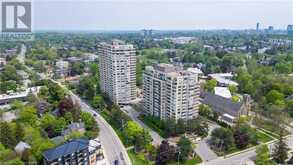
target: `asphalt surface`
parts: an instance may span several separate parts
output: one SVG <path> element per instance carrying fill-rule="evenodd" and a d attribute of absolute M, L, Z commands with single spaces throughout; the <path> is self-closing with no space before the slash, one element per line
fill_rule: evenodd
<path fill-rule="evenodd" d="M 246 161 L 250 159 L 250 160 L 254 159 L 256 155 L 255 150 L 256 149 L 253 149 L 246 152 L 236 155 L 232 156 L 228 158 L 219 157 L 219 158 L 206 162 L 202 163 L 205 165 L 244 165 Z M 288 137 L 286 141 L 290 149 L 293 149 L 293 137 L 291 136 L 292 137 Z M 272 143 L 268 145 L 269 150 L 272 152 L 275 143 Z"/>
<path fill-rule="evenodd" d="M 94 117 L 98 125 L 100 130 L 98 138 L 100 139 L 101 143 L 102 144 L 105 151 L 106 157 L 108 160 L 108 164 L 113 165 L 116 159 L 117 160 L 118 160 L 119 165 L 132 165 L 131 161 L 124 146 L 118 136 L 113 129 L 99 114 L 76 95 L 73 93 L 60 83 L 52 79 L 49 79 L 52 81 L 56 83 L 70 93 L 72 97 L 80 106 L 82 111 L 84 111 L 88 112 L 92 114 L 97 114 Z M 23 64 L 24 64 L 25 58 L 25 54 L 27 50 L 24 44 L 22 44 L 21 50 L 17 58 Z M 25 66 L 28 70 L 32 70 L 31 68 L 25 65 Z"/>
<path fill-rule="evenodd" d="M 110 165 L 114 164 L 115 160 L 119 160 L 119 165 L 132 165 L 131 161 L 124 146 L 118 136 L 113 129 L 105 120 L 102 116 L 101 116 L 92 108 L 78 96 L 73 93 L 70 90 L 69 92 L 76 103 L 77 102 L 80 106 L 82 111 L 84 111 L 92 114 L 94 117 L 100 129 L 98 138 L 100 139 L 101 143 L 105 150 L 106 156 L 108 160 Z M 57 83 L 62 87 L 68 90 L 65 86 L 56 81 L 51 79 L 51 81 Z M 96 114 L 96 116 L 93 115 Z"/>
<path fill-rule="evenodd" d="M 210 137 L 211 132 L 216 128 L 220 127 L 220 126 L 214 123 L 208 122 L 209 130 L 209 136 L 200 141 L 196 146 L 195 151 L 201 158 L 203 162 L 207 162 L 218 158 L 218 157 L 210 148 L 208 142 L 208 140 Z"/>

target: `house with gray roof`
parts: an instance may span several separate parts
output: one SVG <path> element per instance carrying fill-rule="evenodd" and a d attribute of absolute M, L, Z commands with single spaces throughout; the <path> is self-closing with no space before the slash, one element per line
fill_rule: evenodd
<path fill-rule="evenodd" d="M 73 132 L 77 132 L 84 133 L 85 131 L 85 127 L 84 123 L 81 122 L 81 123 L 74 122 L 74 123 L 69 124 L 66 129 L 62 131 L 62 136 L 65 136 L 71 134 Z"/>

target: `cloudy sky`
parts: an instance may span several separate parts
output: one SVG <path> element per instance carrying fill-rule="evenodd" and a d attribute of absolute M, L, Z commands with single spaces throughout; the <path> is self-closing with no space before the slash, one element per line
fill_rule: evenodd
<path fill-rule="evenodd" d="M 261 28 L 265 28 L 271 24 L 276 29 L 285 29 L 288 24 L 293 24 L 293 0 L 33 0 L 33 25 L 35 30 L 139 30 L 145 28 L 149 29 L 168 30 L 183 30 L 206 29 L 242 29 L 255 28 L 256 22 L 260 22 Z"/>

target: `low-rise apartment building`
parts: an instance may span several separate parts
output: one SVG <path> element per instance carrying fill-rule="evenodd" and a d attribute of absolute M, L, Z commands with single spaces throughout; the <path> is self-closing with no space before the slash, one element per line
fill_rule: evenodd
<path fill-rule="evenodd" d="M 96 164 L 102 165 L 106 165 L 108 164 L 104 156 L 103 150 L 100 141 L 96 139 L 92 140 L 90 140 L 79 138 L 81 139 L 75 139 L 55 148 L 47 150 L 48 151 L 43 152 L 43 164 L 46 165 L 98 165 Z"/>

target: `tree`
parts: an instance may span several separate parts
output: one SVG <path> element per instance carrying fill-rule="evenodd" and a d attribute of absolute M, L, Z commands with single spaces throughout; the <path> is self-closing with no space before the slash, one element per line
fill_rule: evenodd
<path fill-rule="evenodd" d="M 207 80 L 204 86 L 205 90 L 209 91 L 210 92 L 214 92 L 214 89 L 217 85 L 217 81 L 214 79 L 210 79 L 212 80 Z"/>
<path fill-rule="evenodd" d="M 70 140 L 79 138 L 83 137 L 83 134 L 77 131 L 75 131 L 71 132 L 68 136 L 67 134 L 65 137 L 66 140 Z"/>
<path fill-rule="evenodd" d="M 262 144 L 256 147 L 256 155 L 255 164 L 258 165 L 273 165 L 273 164 L 270 159 L 270 155 L 269 150 L 266 144 Z"/>
<path fill-rule="evenodd" d="M 24 106 L 23 102 L 22 102 L 18 100 L 14 100 L 10 105 L 11 105 L 11 109 L 14 110 L 19 110 L 23 108 Z"/>
<path fill-rule="evenodd" d="M 4 165 L 24 165 L 24 162 L 23 162 L 17 158 L 17 159 L 10 160 L 5 162 Z"/>
<path fill-rule="evenodd" d="M 48 87 L 49 95 L 48 101 L 51 103 L 55 103 L 60 101 L 61 100 L 66 96 L 66 92 L 58 85 L 55 83 L 49 82 L 47 86 Z"/>
<path fill-rule="evenodd" d="M 6 147 L 12 149 L 15 147 L 16 142 L 11 125 L 8 125 L 10 124 L 6 122 L 2 122 L 1 124 L 0 122 L 0 142 Z"/>
<path fill-rule="evenodd" d="M 30 127 L 32 126 L 28 126 L 25 128 L 25 132 L 24 141 L 30 142 L 29 143 L 31 146 L 31 151 L 32 153 L 38 161 L 41 161 L 42 157 L 42 152 L 43 152 L 48 149 L 54 147 L 54 145 L 51 140 L 47 138 L 43 138 L 39 129 L 38 128 Z"/>
<path fill-rule="evenodd" d="M 191 141 L 188 139 L 186 137 L 182 136 L 177 144 L 178 149 L 179 147 L 180 155 L 178 152 L 180 160 L 186 160 L 190 154 L 192 150 Z"/>
<path fill-rule="evenodd" d="M 11 91 L 17 91 L 17 82 L 13 80 L 8 80 L 10 81 L 6 81 L 0 82 L 0 91 L 4 92 Z"/>
<path fill-rule="evenodd" d="M 137 124 L 133 121 L 128 121 L 125 128 L 125 132 L 127 136 L 130 141 L 134 142 L 135 139 L 137 135 L 139 135 L 142 131 L 143 133 L 143 129 Z"/>
<path fill-rule="evenodd" d="M 93 128 L 96 123 L 93 117 L 90 113 L 86 112 L 81 112 L 81 118 L 82 122 L 84 122 L 86 129 L 89 130 Z"/>
<path fill-rule="evenodd" d="M 93 78 L 89 77 L 84 77 L 79 83 L 77 87 L 77 93 L 81 95 L 84 98 L 90 100 L 92 100 L 94 96 L 95 96 L 97 91 L 96 90 L 96 84 Z"/>
<path fill-rule="evenodd" d="M 81 75 L 84 71 L 84 67 L 85 67 L 83 63 L 79 62 L 74 62 L 76 63 L 73 63 L 71 71 L 71 75 L 74 75 L 72 76 L 77 75 Z"/>
<path fill-rule="evenodd" d="M 217 128 L 212 131 L 211 136 L 211 142 L 214 147 L 216 147 L 216 149 L 220 151 L 224 151 L 228 150 L 233 146 L 234 142 L 233 133 L 229 129 L 221 127 L 222 128 Z"/>
<path fill-rule="evenodd" d="M 57 119 L 52 115 L 50 114 L 45 114 L 41 119 L 41 127 L 47 131 L 48 135 L 48 137 L 53 137 L 60 134 L 65 127 L 66 127 L 67 123 L 65 119 L 66 118 L 61 117 Z"/>
<path fill-rule="evenodd" d="M 93 63 L 89 65 L 90 71 L 90 72 L 92 75 L 93 76 L 97 76 L 98 72 L 99 74 L 98 70 L 99 72 L 98 64 L 97 63 Z"/>
<path fill-rule="evenodd" d="M 273 158 L 277 163 L 281 163 L 281 164 L 285 163 L 285 161 L 288 157 L 288 153 L 286 153 L 290 150 L 289 149 L 286 143 L 284 135 L 284 128 L 280 128 L 278 140 L 276 144 L 273 146 L 275 147 L 273 151 Z"/>
<path fill-rule="evenodd" d="M 47 86 L 42 86 L 39 91 L 38 94 L 39 97 L 47 100 L 49 95 L 49 90 Z"/>
<path fill-rule="evenodd" d="M 97 109 L 102 110 L 105 106 L 105 104 L 104 99 L 102 95 L 98 95 L 94 97 L 92 102 L 92 106 Z"/>
<path fill-rule="evenodd" d="M 234 136 L 236 147 L 242 149 L 248 146 L 250 142 L 251 143 L 256 144 L 257 142 L 257 138 L 255 130 L 252 129 L 249 125 L 245 123 L 240 123 L 242 124 L 237 124 L 235 129 L 234 130 Z"/>
<path fill-rule="evenodd" d="M 4 69 L 1 72 L 0 77 L 2 81 L 7 81 L 12 80 L 18 82 L 20 81 L 20 77 L 18 76 L 17 71 L 15 67 L 11 65 L 5 65 Z"/>
<path fill-rule="evenodd" d="M 141 133 L 135 137 L 134 143 L 135 151 L 141 151 L 142 149 L 146 149 L 148 145 L 149 145 L 152 140 L 152 139 L 148 131 L 144 129 L 143 129 Z"/>
<path fill-rule="evenodd" d="M 15 131 L 15 136 L 16 142 L 19 142 L 23 140 L 24 136 L 25 135 L 23 126 L 20 122 L 16 122 Z"/>
<path fill-rule="evenodd" d="M 199 107 L 199 115 L 209 118 L 211 118 L 213 114 L 213 112 L 209 106 L 204 104 L 200 104 Z"/>
<path fill-rule="evenodd" d="M 178 121 L 177 119 L 176 130 L 176 135 L 185 133 L 186 129 L 186 125 L 184 120 L 183 119 L 179 119 Z"/>
<path fill-rule="evenodd" d="M 6 160 L 7 160 L 7 158 L 11 157 L 12 154 L 13 156 L 13 151 L 4 147 L 4 145 L 0 143 L 0 162 L 2 162 Z"/>
<path fill-rule="evenodd" d="M 237 93 L 238 89 L 239 88 L 235 85 L 230 85 L 229 88 L 230 92 L 233 94 Z"/>
<path fill-rule="evenodd" d="M 53 125 L 56 121 L 55 117 L 51 114 L 47 113 L 48 114 L 43 115 L 41 119 L 41 127 L 44 129 L 48 127 Z"/>
<path fill-rule="evenodd" d="M 276 90 L 272 90 L 266 95 L 266 99 L 268 103 L 270 103 L 278 105 L 279 105 L 281 101 L 283 105 L 284 103 L 284 95 Z"/>
<path fill-rule="evenodd" d="M 280 62 L 276 64 L 275 67 L 276 71 L 279 73 L 284 74 L 288 74 L 292 72 L 292 68 L 293 68 L 292 64 L 288 63 L 286 63 Z"/>
<path fill-rule="evenodd" d="M 198 136 L 205 137 L 208 135 L 208 125 L 204 120 L 196 119 L 192 119 L 187 121 L 187 129 L 189 132 L 197 134 Z"/>
<path fill-rule="evenodd" d="M 176 121 L 173 119 L 168 119 L 167 118 L 166 123 L 169 123 L 165 125 L 165 129 L 163 130 L 165 130 L 165 134 L 167 137 L 174 136 L 177 134 L 176 129 L 177 125 L 176 127 Z"/>
<path fill-rule="evenodd" d="M 19 119 L 24 122 L 28 123 L 30 125 L 35 126 L 37 124 L 37 120 L 38 120 L 36 108 L 32 106 L 26 106 L 20 111 L 19 115 Z"/>
<path fill-rule="evenodd" d="M 170 145 L 168 141 L 167 140 L 163 140 L 159 147 L 158 152 L 156 158 L 156 165 L 164 165 L 174 160 L 174 159 L 176 155 L 176 150 L 174 146 Z"/>
<path fill-rule="evenodd" d="M 62 116 L 66 116 L 64 115 L 68 112 L 72 112 L 74 110 L 75 106 L 75 105 L 72 99 L 70 98 L 72 97 L 66 97 L 64 98 L 60 101 L 58 106 L 60 115 Z"/>

